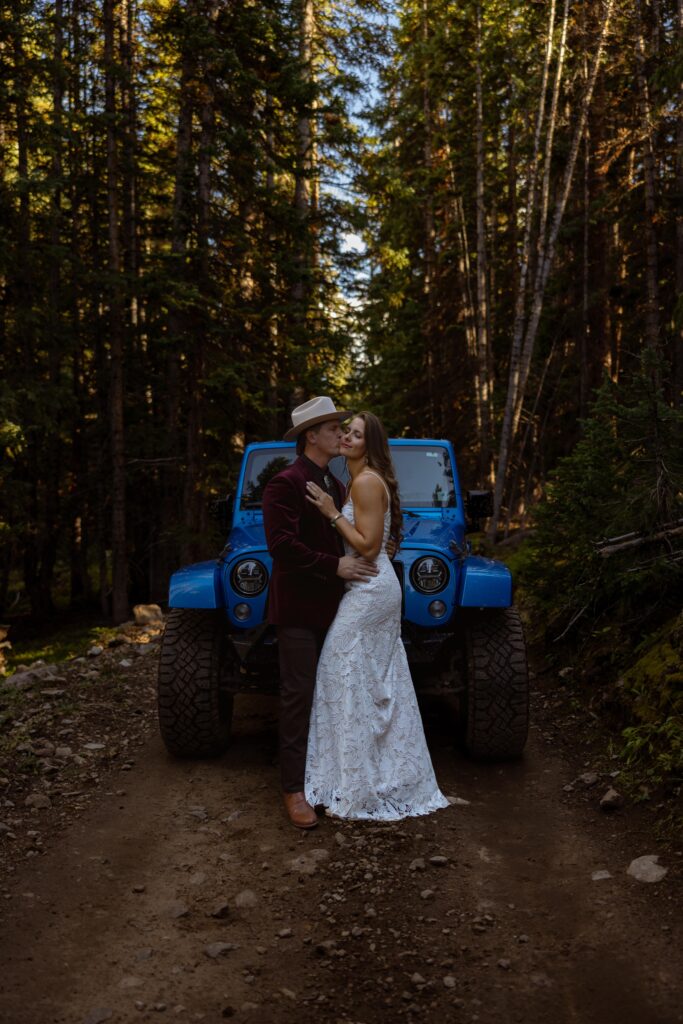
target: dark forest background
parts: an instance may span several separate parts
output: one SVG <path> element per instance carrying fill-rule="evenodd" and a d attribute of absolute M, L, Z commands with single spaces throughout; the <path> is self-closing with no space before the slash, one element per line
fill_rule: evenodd
<path fill-rule="evenodd" d="M 170 572 L 183 562 L 215 554 L 219 540 L 208 514 L 210 500 L 229 491 L 245 442 L 282 436 L 292 407 L 318 392 L 381 414 L 392 434 L 451 437 L 466 485 L 496 489 L 490 542 L 526 526 L 539 507 L 536 535 L 546 538 L 525 569 L 558 633 L 611 613 L 627 591 L 634 606 L 655 605 L 653 628 L 681 593 L 675 540 L 680 515 L 683 282 L 683 0 L 404 0 L 260 0 L 6 0 L 0 17 L 0 614 L 49 617 L 54 608 L 93 606 L 120 622 L 136 600 L 164 600 Z M 597 607 L 609 558 L 596 554 L 595 541 L 631 531 L 647 564 L 615 571 L 618 596 Z M 566 561 L 579 537 L 585 566 L 598 564 L 598 578 Z"/>

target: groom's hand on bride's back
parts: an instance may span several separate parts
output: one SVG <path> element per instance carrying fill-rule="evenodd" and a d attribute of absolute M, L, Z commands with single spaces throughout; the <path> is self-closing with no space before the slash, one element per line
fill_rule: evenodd
<path fill-rule="evenodd" d="M 339 560 L 337 575 L 343 579 L 348 580 L 366 580 L 378 575 L 379 571 L 375 563 L 361 557 L 349 556 L 343 556 Z"/>

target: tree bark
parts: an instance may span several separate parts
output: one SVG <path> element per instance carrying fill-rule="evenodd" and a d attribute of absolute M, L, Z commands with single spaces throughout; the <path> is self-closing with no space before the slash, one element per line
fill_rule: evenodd
<path fill-rule="evenodd" d="M 128 570 L 126 532 L 126 478 L 125 465 L 123 303 L 119 212 L 118 117 L 116 94 L 115 33 L 118 10 L 118 0 L 103 0 L 106 137 L 106 165 L 108 220 L 109 315 L 108 326 L 110 345 L 109 369 L 110 373 L 109 392 L 111 475 L 112 617 L 114 622 L 124 621 L 128 615 Z"/>
<path fill-rule="evenodd" d="M 178 521 L 178 496 L 183 490 L 183 479 L 179 471 L 179 457 L 183 444 L 180 428 L 180 417 L 183 399 L 183 384 L 181 376 L 181 357 L 187 338 L 187 316 L 184 307 L 184 292 L 187 276 L 186 266 L 191 225 L 192 203 L 190 188 L 193 158 L 193 141 L 194 85 L 196 74 L 194 54 L 184 31 L 180 40 L 180 73 L 178 93 L 178 109 L 175 134 L 175 159 L 170 238 L 170 274 L 167 322 L 168 345 L 165 360 L 165 385 L 162 391 L 164 411 L 165 437 L 164 453 L 167 460 L 160 471 L 161 485 L 159 527 L 150 563 L 150 592 L 152 597 L 160 597 L 167 589 L 169 574 L 181 551 L 173 528 Z"/>
<path fill-rule="evenodd" d="M 136 0 L 122 0 L 123 6 L 121 22 L 120 56 L 122 71 L 121 81 L 122 157 L 121 189 L 123 198 L 122 225 L 122 261 L 128 284 L 126 319 L 129 334 L 137 349 L 139 321 L 139 266 L 137 174 L 138 156 L 136 139 L 137 133 L 137 99 L 135 54 Z"/>
<path fill-rule="evenodd" d="M 202 479 L 204 384 L 206 352 L 206 336 L 209 323 L 204 308 L 197 312 L 199 322 L 190 343 L 188 383 L 188 413 L 184 497 L 185 535 L 191 540 L 185 545 L 184 558 L 199 557 L 198 539 L 206 535 L 206 503 L 202 498 Z M 198 286 L 203 308 L 211 304 L 210 241 L 212 161 L 215 130 L 214 91 L 213 71 L 210 57 L 202 75 L 202 92 L 199 110 L 200 132 L 197 160 L 198 172 L 197 197 L 197 255 L 196 259 Z M 216 6 L 212 1 L 207 12 L 209 22 L 214 21 Z"/>
<path fill-rule="evenodd" d="M 549 9 L 547 35 L 534 133 L 533 150 L 529 168 L 523 239 L 515 302 L 515 308 L 508 376 L 508 387 L 499 447 L 499 452 L 494 491 L 494 512 L 489 525 L 489 537 L 494 539 L 500 517 L 509 459 L 512 434 L 512 422 L 520 381 L 520 370 L 527 298 L 527 283 L 530 269 L 534 221 L 537 211 L 537 179 L 547 99 L 547 89 L 553 50 L 556 13 L 556 0 L 551 0 Z"/>
<path fill-rule="evenodd" d="M 675 260 L 676 292 L 679 304 L 677 322 L 674 326 L 673 355 L 673 376 L 674 380 L 673 397 L 674 405 L 679 409 L 683 403 L 683 308 L 681 308 L 681 296 L 683 296 L 683 202 L 679 202 L 676 211 L 676 251 Z M 683 197 L 683 108 L 680 107 L 676 119 L 676 152 L 675 156 L 676 192 L 679 197 Z M 683 0 L 678 0 L 677 9 L 677 35 L 679 52 L 683 52 Z"/>
<path fill-rule="evenodd" d="M 476 15 L 476 173 L 477 296 L 476 325 L 477 379 L 478 383 L 477 404 L 479 408 L 477 419 L 480 424 L 479 449 L 479 471 L 482 484 L 490 486 L 493 481 L 493 469 L 491 455 L 491 429 L 490 410 L 492 401 L 489 372 L 490 357 L 488 283 L 487 277 L 488 273 L 484 171 L 485 167 L 482 65 L 482 29 L 481 4 L 477 4 Z"/>
<path fill-rule="evenodd" d="M 266 214 L 267 224 L 268 264 L 266 274 L 266 290 L 265 301 L 269 311 L 267 324 L 268 344 L 267 354 L 268 366 L 268 390 L 269 428 L 272 437 L 280 435 L 279 424 L 279 324 L 275 309 L 277 269 L 276 271 L 275 252 L 277 241 L 273 228 L 272 220 L 269 209 Z M 274 196 L 276 181 L 273 155 L 275 150 L 275 138 L 273 128 L 274 109 L 272 96 L 269 91 L 265 104 L 265 115 L 267 127 L 267 150 L 266 191 L 269 203 Z"/>
<path fill-rule="evenodd" d="M 531 364 L 532 356 L 544 303 L 545 291 L 549 276 L 554 263 L 557 241 L 573 180 L 576 162 L 580 145 L 585 129 L 587 118 L 614 6 L 614 0 L 606 0 L 598 40 L 592 62 L 589 76 L 574 129 L 572 140 L 547 239 L 543 244 L 535 279 L 534 290 L 520 358 L 510 381 L 502 429 L 494 495 L 494 513 L 491 519 L 488 532 L 491 539 L 495 538 L 501 512 L 511 446 L 516 432 Z"/>
<path fill-rule="evenodd" d="M 636 69 L 642 120 L 643 150 L 642 155 L 645 216 L 644 220 L 646 264 L 645 268 L 646 290 L 645 332 L 648 346 L 655 352 L 660 352 L 660 304 L 658 278 L 658 244 L 656 224 L 657 213 L 653 115 L 648 81 L 645 67 L 646 57 L 642 11 L 642 0 L 637 0 Z M 657 370 L 655 375 L 660 378 Z"/>
<path fill-rule="evenodd" d="M 297 151 L 294 205 L 299 232 L 297 256 L 295 262 L 295 276 L 292 293 L 295 304 L 295 321 L 301 329 L 305 321 L 309 298 L 310 284 L 310 229 L 313 163 L 313 140 L 314 130 L 310 94 L 313 81 L 314 0 L 299 0 L 300 6 L 299 29 L 299 59 L 303 90 L 306 95 L 304 108 L 299 115 L 296 128 Z"/>
<path fill-rule="evenodd" d="M 431 180 L 433 168 L 433 144 L 432 105 L 430 89 L 428 49 L 429 33 L 429 0 L 422 0 L 422 26 L 423 58 L 422 78 L 423 148 L 424 169 L 426 177 L 426 185 L 423 200 L 423 248 L 424 256 L 423 279 L 423 291 L 425 303 L 425 311 L 422 321 L 422 330 L 428 390 L 427 424 L 431 436 L 436 436 L 435 388 L 434 384 L 435 362 L 434 346 L 435 316 L 436 254 L 434 204 Z"/>

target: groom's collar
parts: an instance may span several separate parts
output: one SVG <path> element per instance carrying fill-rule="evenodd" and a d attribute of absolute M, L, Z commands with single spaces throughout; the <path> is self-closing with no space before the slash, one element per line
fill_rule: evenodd
<path fill-rule="evenodd" d="M 304 454 L 299 457 L 302 461 L 304 466 L 316 483 L 333 498 L 335 504 L 339 509 L 341 500 L 340 489 L 339 484 L 334 477 L 328 465 L 324 469 L 320 467 Z"/>
<path fill-rule="evenodd" d="M 325 475 L 332 475 L 329 470 L 329 464 L 324 468 L 322 468 L 316 463 L 303 453 L 300 458 L 306 466 L 308 470 L 312 472 L 316 479 L 324 480 Z"/>

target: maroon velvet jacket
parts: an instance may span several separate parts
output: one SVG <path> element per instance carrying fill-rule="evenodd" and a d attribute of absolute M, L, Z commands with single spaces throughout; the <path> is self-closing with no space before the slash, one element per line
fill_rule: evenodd
<path fill-rule="evenodd" d="M 299 456 L 294 463 L 271 479 L 264 490 L 263 507 L 264 524 L 268 548 L 274 562 L 269 592 L 268 619 L 273 624 L 306 628 L 325 629 L 332 623 L 344 590 L 344 582 L 336 575 L 339 559 L 344 553 L 340 536 L 316 507 L 306 500 L 306 481 L 315 479 L 316 469 L 304 458 Z M 332 477 L 339 492 L 339 508 L 343 500 L 344 489 L 340 481 Z"/>

